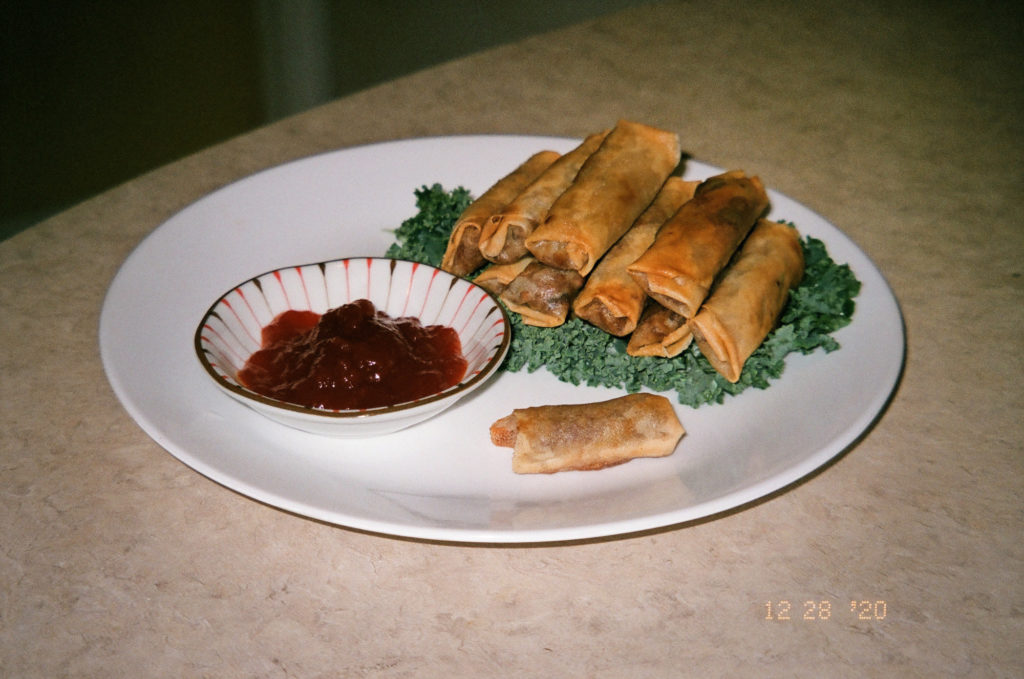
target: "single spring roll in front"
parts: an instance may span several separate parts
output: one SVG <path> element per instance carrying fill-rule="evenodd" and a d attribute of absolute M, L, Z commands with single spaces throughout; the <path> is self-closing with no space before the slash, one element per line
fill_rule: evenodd
<path fill-rule="evenodd" d="M 693 317 L 706 297 L 715 278 L 726 265 L 740 244 L 770 205 L 765 189 L 757 177 L 748 177 L 740 170 L 706 179 L 698 188 L 695 194 L 659 231 L 652 245 L 627 269 L 648 295 L 666 307 L 687 318 Z"/>
<path fill-rule="evenodd" d="M 647 295 L 640 285 L 627 272 L 626 267 L 638 258 L 652 243 L 658 230 L 693 194 L 699 182 L 686 180 L 673 176 L 668 178 L 653 202 L 602 259 L 590 274 L 584 287 L 574 302 L 573 309 L 576 315 L 608 333 L 617 336 L 625 336 L 633 331 L 643 311 Z"/>
<path fill-rule="evenodd" d="M 595 152 L 607 134 L 606 130 L 588 136 L 582 143 L 556 160 L 499 212 L 493 216 L 483 225 L 479 243 L 481 254 L 490 261 L 501 264 L 517 261 L 528 254 L 524 241 L 544 219 L 553 203 L 572 183 L 584 162 Z"/>
<path fill-rule="evenodd" d="M 524 324 L 541 327 L 557 327 L 565 322 L 573 300 L 584 284 L 584 279 L 577 272 L 548 266 L 533 260 L 501 293 L 500 298 L 511 310 L 521 314 Z"/>
<path fill-rule="evenodd" d="M 789 291 L 798 285 L 804 273 L 803 253 L 796 228 L 762 218 L 755 227 L 697 315 L 691 321 L 695 340 L 702 353 L 719 373 L 732 383 L 738 382 L 744 364 L 773 328 L 788 298 Z"/>
<path fill-rule="evenodd" d="M 546 218 L 526 240 L 526 247 L 538 260 L 555 267 L 575 270 L 585 277 L 593 269 L 599 259 L 626 231 L 654 199 L 661 187 L 679 163 L 681 152 L 678 135 L 659 129 L 628 121 L 619 121 L 595 153 L 587 159 L 573 182 L 551 207 Z"/>
<path fill-rule="evenodd" d="M 572 470 L 596 470 L 623 463 L 638 457 L 663 457 L 671 454 L 685 432 L 670 401 L 665 396 L 637 393 L 596 403 L 541 406 L 519 409 L 492 424 L 489 432 L 494 445 L 513 448 L 512 470 L 517 473 L 550 473 Z"/>
<path fill-rule="evenodd" d="M 488 219 L 503 208 L 546 168 L 560 156 L 558 152 L 547 150 L 534 154 L 518 167 L 493 185 L 466 208 L 457 220 L 449 239 L 441 264 L 442 269 L 459 276 L 466 276 L 483 265 L 485 260 L 479 249 L 479 241 L 482 228 Z"/>

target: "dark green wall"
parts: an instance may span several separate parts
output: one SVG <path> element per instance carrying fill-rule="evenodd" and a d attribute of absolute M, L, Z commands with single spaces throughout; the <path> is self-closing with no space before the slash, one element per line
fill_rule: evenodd
<path fill-rule="evenodd" d="M 0 0 L 0 239 L 38 219 L 167 162 L 311 105 L 471 52 L 640 3 L 636 0 L 531 0 L 480 2 L 461 0 L 355 2 L 342 0 L 240 1 L 182 0 L 175 2 L 41 2 Z"/>

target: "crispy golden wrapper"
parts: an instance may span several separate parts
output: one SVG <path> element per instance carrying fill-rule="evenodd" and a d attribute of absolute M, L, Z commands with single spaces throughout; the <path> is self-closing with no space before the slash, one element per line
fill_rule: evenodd
<path fill-rule="evenodd" d="M 596 403 L 540 406 L 514 410 L 510 415 L 493 423 L 489 431 L 494 445 L 513 448 L 512 466 L 515 473 L 550 473 L 572 470 L 595 470 L 624 463 L 637 457 L 662 457 L 672 454 L 685 431 L 670 401 L 662 395 L 636 393 Z"/>
<path fill-rule="evenodd" d="M 691 324 L 698 347 L 716 370 L 732 383 L 738 381 L 744 364 L 773 328 L 788 298 L 789 290 L 797 286 L 803 276 L 804 260 L 798 232 L 788 225 L 762 219 L 752 231 Z"/>
<path fill-rule="evenodd" d="M 590 274 L 584 287 L 574 302 L 573 309 L 576 315 L 608 333 L 617 336 L 624 336 L 632 332 L 638 323 L 647 298 L 646 293 L 627 271 L 627 266 L 637 259 L 654 241 L 658 229 L 692 196 L 699 182 L 689 181 L 673 176 L 667 180 L 652 203 L 602 259 Z"/>
<path fill-rule="evenodd" d="M 624 120 L 618 122 L 595 153 L 587 159 L 572 184 L 553 204 L 545 220 L 526 240 L 526 248 L 540 261 L 554 267 L 574 270 L 586 277 L 602 256 L 629 228 L 654 199 L 661 187 L 678 165 L 681 155 L 678 134 Z"/>
<path fill-rule="evenodd" d="M 651 298 L 687 318 L 693 318 L 707 295 L 717 275 L 728 263 L 737 248 L 769 206 L 768 197 L 760 180 L 737 171 L 706 179 L 698 188 L 696 193 L 659 231 L 655 240 L 645 253 L 627 268 L 629 272 Z"/>

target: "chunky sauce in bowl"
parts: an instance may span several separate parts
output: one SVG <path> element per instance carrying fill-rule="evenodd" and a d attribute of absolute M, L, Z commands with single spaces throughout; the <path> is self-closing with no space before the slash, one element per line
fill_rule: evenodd
<path fill-rule="evenodd" d="M 468 363 L 462 353 L 459 336 L 454 329 L 440 325 L 425 326 L 415 317 L 392 318 L 364 298 L 320 314 L 310 311 L 285 311 L 262 330 L 261 349 L 252 355 L 238 374 L 238 381 L 250 390 L 271 398 L 313 408 L 332 410 L 357 410 L 394 405 L 438 393 L 458 383 L 465 375 Z"/>

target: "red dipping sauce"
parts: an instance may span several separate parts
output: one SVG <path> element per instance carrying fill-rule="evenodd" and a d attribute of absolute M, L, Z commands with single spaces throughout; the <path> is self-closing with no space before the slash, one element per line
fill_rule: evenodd
<path fill-rule="evenodd" d="M 252 355 L 238 375 L 239 382 L 253 391 L 268 397 L 314 408 L 332 410 L 364 409 L 392 405 L 434 394 L 456 384 L 464 377 L 467 367 L 455 329 L 439 325 L 424 326 L 414 317 L 393 318 L 376 308 L 369 300 L 361 299 L 331 310 L 322 315 L 309 311 L 285 311 L 262 330 L 261 349 Z"/>

